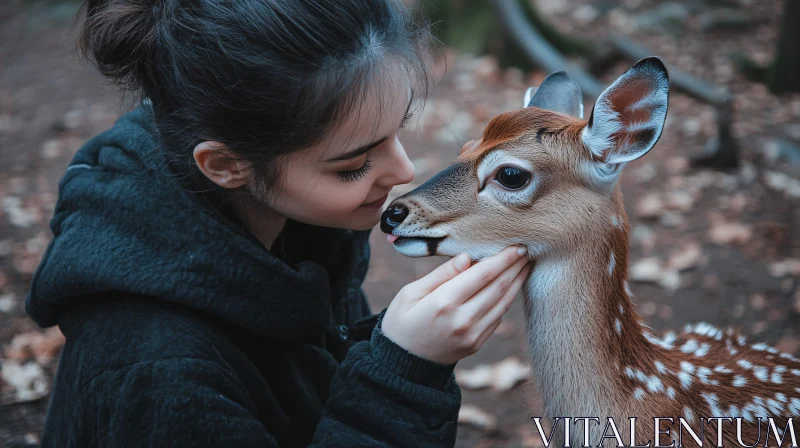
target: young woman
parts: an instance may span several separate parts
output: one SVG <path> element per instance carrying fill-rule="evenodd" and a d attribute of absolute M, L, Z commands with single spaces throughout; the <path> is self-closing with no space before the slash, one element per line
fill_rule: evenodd
<path fill-rule="evenodd" d="M 60 182 L 59 200 L 51 226 L 54 236 L 34 277 L 26 303 L 28 313 L 42 326 L 58 325 L 66 338 L 44 430 L 43 447 L 151 447 L 453 446 L 461 394 L 452 374 L 455 362 L 477 351 L 501 321 L 529 268 L 517 247 L 473 265 L 464 253 L 403 288 L 384 312 L 371 315 L 361 287 L 369 259 L 368 236 L 392 187 L 412 181 L 413 168 L 396 136 L 410 114 L 410 104 L 428 90 L 426 31 L 413 23 L 401 2 L 392 0 L 88 0 L 82 38 L 83 49 L 106 76 L 142 94 L 143 103 L 119 119 L 112 128 L 88 141 L 77 153 Z"/>

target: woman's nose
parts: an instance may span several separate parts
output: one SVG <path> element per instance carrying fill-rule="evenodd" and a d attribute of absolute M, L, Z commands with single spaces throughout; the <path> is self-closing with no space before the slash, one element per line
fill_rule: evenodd
<path fill-rule="evenodd" d="M 402 185 L 410 183 L 413 179 L 415 174 L 415 168 L 398 139 L 396 140 L 395 145 L 391 153 L 391 159 L 388 165 L 390 167 L 386 173 L 378 183 L 385 187 L 393 187 L 397 185 Z"/>
<path fill-rule="evenodd" d="M 394 229 L 399 226 L 408 215 L 409 211 L 404 205 L 393 205 L 384 211 L 381 217 L 381 229 L 384 233 L 391 234 Z"/>

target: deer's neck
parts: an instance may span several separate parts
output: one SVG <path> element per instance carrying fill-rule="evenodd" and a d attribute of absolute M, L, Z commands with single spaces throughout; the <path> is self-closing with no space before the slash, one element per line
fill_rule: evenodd
<path fill-rule="evenodd" d="M 646 340 L 631 301 L 627 284 L 627 237 L 622 225 L 616 224 L 605 234 L 573 252 L 543 256 L 537 262 L 525 285 L 526 308 L 530 352 L 537 385 L 544 399 L 546 416 L 617 416 L 626 401 L 623 376 L 625 366 L 652 364 L 656 356 L 651 344 Z"/>

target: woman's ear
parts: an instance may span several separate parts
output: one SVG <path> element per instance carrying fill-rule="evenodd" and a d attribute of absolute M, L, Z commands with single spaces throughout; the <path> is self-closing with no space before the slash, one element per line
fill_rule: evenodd
<path fill-rule="evenodd" d="M 194 148 L 193 153 L 194 160 L 201 171 L 207 178 L 222 188 L 231 189 L 240 187 L 246 184 L 248 180 L 248 172 L 245 168 L 245 164 L 235 158 L 221 143 L 212 141 L 206 141 L 199 144 Z"/>

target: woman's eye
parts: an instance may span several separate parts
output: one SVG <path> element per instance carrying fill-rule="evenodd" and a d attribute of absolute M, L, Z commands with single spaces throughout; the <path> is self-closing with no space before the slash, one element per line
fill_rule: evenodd
<path fill-rule="evenodd" d="M 496 179 L 502 186 L 510 190 L 516 190 L 521 188 L 526 185 L 530 177 L 530 174 L 516 167 L 504 167 L 497 172 Z"/>
<path fill-rule="evenodd" d="M 337 173 L 340 180 L 344 182 L 350 182 L 358 180 L 364 177 L 369 171 L 372 167 L 372 162 L 369 160 L 365 160 L 365 163 L 360 167 L 354 170 L 345 171 L 341 171 Z"/>

